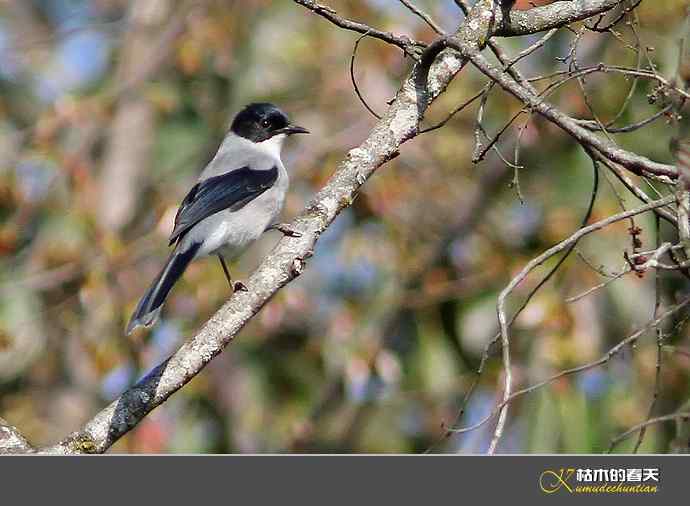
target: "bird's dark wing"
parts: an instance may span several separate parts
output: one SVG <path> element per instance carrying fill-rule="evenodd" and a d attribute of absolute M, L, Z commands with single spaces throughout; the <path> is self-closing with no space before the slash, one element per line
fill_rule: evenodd
<path fill-rule="evenodd" d="M 253 170 L 248 167 L 243 167 L 224 174 L 206 179 L 196 184 L 185 197 L 178 210 L 175 220 L 175 225 L 170 238 L 171 245 L 175 242 L 200 221 L 224 209 L 238 210 L 270 188 L 278 178 L 278 170 L 275 166 L 269 170 Z"/>

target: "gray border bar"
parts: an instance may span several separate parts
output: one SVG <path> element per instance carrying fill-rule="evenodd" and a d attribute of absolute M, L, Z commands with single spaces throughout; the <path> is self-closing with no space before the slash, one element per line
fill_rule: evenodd
<path fill-rule="evenodd" d="M 196 505 L 200 503 L 231 504 L 405 504 L 423 505 L 444 504 L 489 504 L 666 504 L 675 498 L 687 501 L 690 459 L 679 456 L 361 456 L 113 456 L 74 457 L 0 457 L 0 495 L 3 504 L 96 504 L 111 503 L 137 505 L 151 500 L 155 503 Z M 658 492 L 651 494 L 575 494 L 562 489 L 548 495 L 540 489 L 539 480 L 543 472 L 571 468 L 616 469 L 631 468 L 659 468 Z"/>

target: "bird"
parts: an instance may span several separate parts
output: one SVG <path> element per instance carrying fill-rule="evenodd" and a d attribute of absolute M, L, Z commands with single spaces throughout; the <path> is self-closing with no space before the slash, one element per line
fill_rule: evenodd
<path fill-rule="evenodd" d="M 281 152 L 285 139 L 290 135 L 310 133 L 307 129 L 292 123 L 281 109 L 270 103 L 259 102 L 246 105 L 235 116 L 216 154 L 200 174 L 197 182 L 185 196 L 178 209 L 168 246 L 174 246 L 165 265 L 141 298 L 126 328 L 126 334 L 130 335 L 138 326 L 149 327 L 156 322 L 168 294 L 192 261 L 204 257 L 217 255 L 232 292 L 247 289 L 240 281 L 233 283 L 226 261 L 238 258 L 249 245 L 267 230 L 276 229 L 287 235 L 298 236 L 297 232 L 275 221 L 281 212 L 289 185 L 288 173 L 281 159 Z"/>

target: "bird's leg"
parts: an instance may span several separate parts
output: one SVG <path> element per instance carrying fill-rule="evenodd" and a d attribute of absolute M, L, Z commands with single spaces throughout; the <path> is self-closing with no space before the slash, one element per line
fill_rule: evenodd
<path fill-rule="evenodd" d="M 285 223 L 278 223 L 270 225 L 265 231 L 271 230 L 275 230 L 279 231 L 285 235 L 291 237 L 301 237 L 302 233 L 295 230 Z"/>
<path fill-rule="evenodd" d="M 226 278 L 231 289 L 233 294 L 236 291 L 248 291 L 247 287 L 240 281 L 233 283 L 227 266 L 224 258 L 221 254 L 217 254 Z"/>
<path fill-rule="evenodd" d="M 220 254 L 218 254 L 218 257 L 225 275 L 227 281 L 231 289 L 234 293 L 234 288 L 231 277 L 223 256 Z"/>

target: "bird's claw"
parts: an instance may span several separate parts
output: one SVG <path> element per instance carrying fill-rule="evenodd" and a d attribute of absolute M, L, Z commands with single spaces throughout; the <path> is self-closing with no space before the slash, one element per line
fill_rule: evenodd
<path fill-rule="evenodd" d="M 249 291 L 248 290 L 248 289 L 244 283 L 240 281 L 236 281 L 233 285 L 233 288 L 234 292 L 240 291 L 245 292 Z"/>
<path fill-rule="evenodd" d="M 291 237 L 297 238 L 302 237 L 302 233 L 293 229 L 290 225 L 283 223 L 275 224 L 269 228 L 279 231 L 285 235 Z"/>

